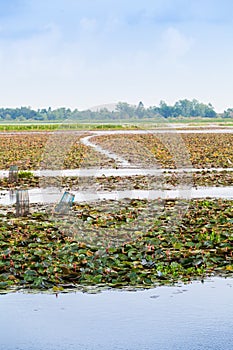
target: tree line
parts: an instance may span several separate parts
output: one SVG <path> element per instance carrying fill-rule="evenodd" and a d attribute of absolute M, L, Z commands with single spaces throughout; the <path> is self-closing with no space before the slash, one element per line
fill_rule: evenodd
<path fill-rule="evenodd" d="M 137 105 L 132 105 L 125 102 L 118 102 L 114 111 L 110 111 L 106 108 L 102 108 L 97 111 L 85 110 L 80 112 L 78 109 L 72 110 L 64 107 L 51 110 L 52 107 L 34 110 L 29 107 L 11 108 L 0 108 L 0 121 L 59 121 L 70 120 L 81 121 L 86 120 L 90 121 L 101 120 L 137 119 L 164 118 L 178 118 L 187 117 L 192 118 L 196 117 L 209 118 L 221 117 L 226 118 L 233 118 L 233 108 L 229 108 L 221 114 L 217 114 L 211 104 L 205 104 L 200 102 L 195 99 L 192 100 L 185 99 L 177 101 L 174 105 L 169 105 L 163 101 L 160 102 L 159 106 L 153 106 L 146 108 L 142 102 Z"/>

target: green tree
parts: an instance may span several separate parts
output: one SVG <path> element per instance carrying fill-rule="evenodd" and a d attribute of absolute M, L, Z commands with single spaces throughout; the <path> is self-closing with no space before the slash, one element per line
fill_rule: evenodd
<path fill-rule="evenodd" d="M 125 102 L 119 102 L 116 106 L 116 111 L 117 111 L 121 118 L 125 119 L 132 118 L 135 116 L 136 112 L 136 107 L 129 104 Z"/>

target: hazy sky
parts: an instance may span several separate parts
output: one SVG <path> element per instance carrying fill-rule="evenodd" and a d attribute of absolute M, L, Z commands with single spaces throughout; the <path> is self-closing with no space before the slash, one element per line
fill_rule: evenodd
<path fill-rule="evenodd" d="M 123 101 L 136 104 L 141 100 L 147 106 L 158 105 L 160 100 L 164 100 L 169 104 L 184 98 L 195 98 L 205 103 L 211 102 L 218 112 L 233 106 L 233 0 L 227 0 L 63 0 L 0 0 L 0 107 L 30 106 L 34 108 L 49 107 L 66 107 L 82 109 L 102 104 Z"/>

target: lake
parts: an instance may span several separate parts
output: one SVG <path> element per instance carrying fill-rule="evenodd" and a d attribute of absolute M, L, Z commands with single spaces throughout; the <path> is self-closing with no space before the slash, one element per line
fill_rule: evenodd
<path fill-rule="evenodd" d="M 50 294 L 35 294 L 13 293 L 0 296 L 0 308 L 1 312 L 0 325 L 1 332 L 0 343 L 0 350 L 115 350 L 208 350 L 233 349 L 233 343 L 232 331 L 233 325 L 233 279 L 215 278 L 207 280 L 203 283 L 197 281 L 187 285 L 181 284 L 173 287 L 165 286 L 147 290 L 135 291 L 128 291 L 108 290 L 98 294 L 91 294 L 78 292 L 74 293 Z"/>

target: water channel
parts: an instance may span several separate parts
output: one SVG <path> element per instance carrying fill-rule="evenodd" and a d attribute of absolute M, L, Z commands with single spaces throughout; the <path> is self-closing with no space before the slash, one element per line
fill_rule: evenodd
<path fill-rule="evenodd" d="M 111 200 L 134 199 L 145 199 L 149 200 L 162 199 L 187 199 L 212 198 L 233 199 L 233 186 L 226 186 L 224 187 L 211 187 L 181 188 L 177 188 L 170 190 L 140 190 L 108 191 L 98 191 L 94 192 L 82 191 L 71 191 L 71 193 L 75 195 L 75 202 L 96 202 L 100 200 Z M 36 188 L 28 190 L 30 203 L 55 203 L 59 201 L 64 191 L 60 188 L 52 188 Z M 10 205 L 15 203 L 16 199 L 16 192 L 11 190 L 0 190 L 0 205 Z"/>
<path fill-rule="evenodd" d="M 113 176 L 135 176 L 140 175 L 144 176 L 151 175 L 167 175 L 170 173 L 179 173 L 183 174 L 187 173 L 204 172 L 233 172 L 233 167 L 225 168 L 192 168 L 180 168 L 176 169 L 168 168 L 143 168 L 133 167 L 129 168 L 91 168 L 69 169 L 58 170 L 48 169 L 30 171 L 36 176 L 41 177 L 99 177 L 104 176 L 108 177 Z M 9 171 L 7 170 L 0 170 L 0 177 L 8 177 Z"/>

